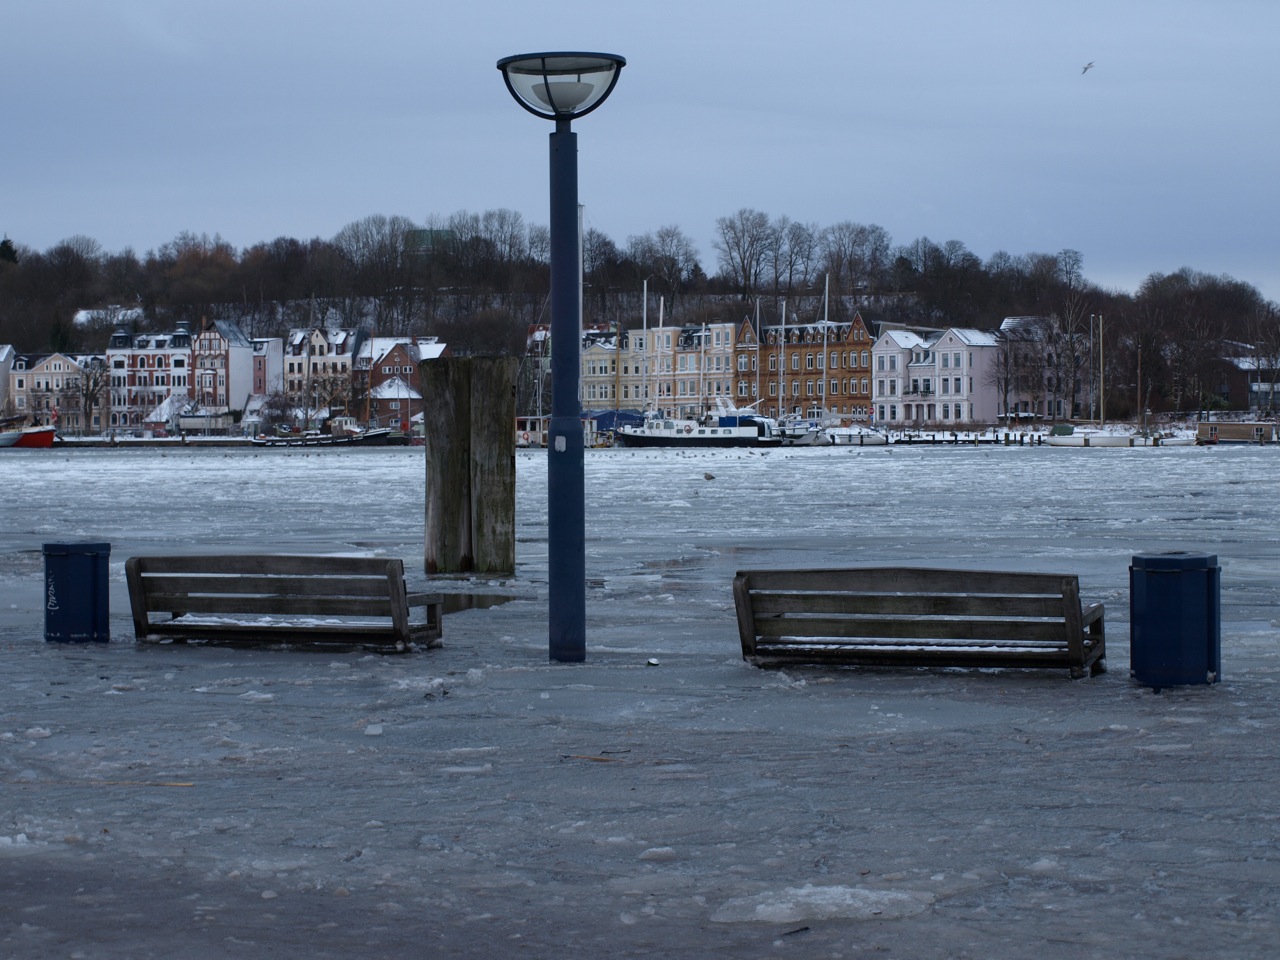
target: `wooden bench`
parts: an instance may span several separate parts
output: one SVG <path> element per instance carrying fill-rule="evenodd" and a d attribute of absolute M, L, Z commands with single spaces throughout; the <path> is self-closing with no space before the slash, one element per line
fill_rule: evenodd
<path fill-rule="evenodd" d="M 407 593 L 401 559 L 325 556 L 263 555 L 230 555 L 226 556 L 148 556 L 128 558 L 126 572 L 136 637 L 139 642 L 189 641 L 222 644 L 286 644 L 366 647 L 384 652 L 405 652 L 411 643 L 439 646 L 442 633 L 442 596 Z M 410 610 L 424 606 L 427 614 L 411 619 Z"/>
<path fill-rule="evenodd" d="M 907 568 L 852 568 L 836 569 L 741 571 L 733 584 L 743 658 L 760 666 L 803 664 L 958 667 L 1067 667 L 1073 679 L 1105 671 L 1104 606 L 1097 603 L 1082 611 L 1076 575 Z"/>

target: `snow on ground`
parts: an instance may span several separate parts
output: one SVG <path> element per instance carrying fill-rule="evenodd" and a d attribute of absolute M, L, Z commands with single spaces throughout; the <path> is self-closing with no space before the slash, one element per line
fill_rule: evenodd
<path fill-rule="evenodd" d="M 511 603 L 447 615 L 444 649 L 399 656 L 134 645 L 121 568 L 133 553 L 215 550 L 354 551 L 400 556 L 421 587 L 422 459 L 412 451 L 50 451 L 0 458 L 8 510 L 0 541 L 0 955 L 19 957 L 507 957 L 1025 957 L 1032 949 L 1067 957 L 1270 957 L 1280 930 L 1280 795 L 1274 745 L 1280 730 L 1275 450 L 1180 449 L 918 449 L 588 453 L 588 664 L 546 662 L 545 454 L 518 455 L 518 569 L 514 578 L 442 587 L 510 595 Z M 1109 674 L 1073 683 L 1062 672 L 758 670 L 741 662 L 728 582 L 739 567 L 886 562 L 1079 572 L 1086 599 L 1108 603 Z M 1127 679 L 1128 563 L 1133 553 L 1173 549 L 1217 552 L 1223 567 L 1223 683 L 1152 693 Z M 111 644 L 61 647 L 41 640 L 41 543 L 80 539 L 111 541 Z"/>

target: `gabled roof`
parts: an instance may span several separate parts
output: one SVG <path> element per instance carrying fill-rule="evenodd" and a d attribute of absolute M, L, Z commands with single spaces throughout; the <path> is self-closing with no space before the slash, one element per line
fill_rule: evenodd
<path fill-rule="evenodd" d="M 951 328 L 939 336 L 939 340 L 947 334 L 953 335 L 966 345 L 978 347 L 994 346 L 998 345 L 998 337 L 994 331 L 981 330 L 974 328 Z"/>
<path fill-rule="evenodd" d="M 416 362 L 439 358 L 448 347 L 435 337 L 371 337 L 364 340 L 357 352 L 357 361 L 360 366 L 367 364 L 377 365 L 399 345 L 403 345 L 410 359 Z"/>
<path fill-rule="evenodd" d="M 401 399 L 422 400 L 420 393 L 398 376 L 394 376 L 379 384 L 370 391 L 370 396 L 374 399 Z"/>
<path fill-rule="evenodd" d="M 887 339 L 900 349 L 910 349 L 926 345 L 926 341 L 916 333 L 906 330 L 898 329 L 887 330 L 881 335 L 881 339 Z"/>
<path fill-rule="evenodd" d="M 230 347 L 251 347 L 251 341 L 243 332 L 238 324 L 229 320 L 213 320 L 212 325 L 227 342 Z"/>

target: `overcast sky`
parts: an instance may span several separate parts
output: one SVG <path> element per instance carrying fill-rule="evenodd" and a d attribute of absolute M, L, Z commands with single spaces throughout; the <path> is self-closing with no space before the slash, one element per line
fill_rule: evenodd
<path fill-rule="evenodd" d="M 707 271 L 715 272 L 714 221 L 745 206 L 823 226 L 847 220 L 884 226 L 895 242 L 960 240 L 979 256 L 1079 249 L 1090 281 L 1130 292 L 1150 273 L 1192 269 L 1235 276 L 1280 301 L 1280 4 L 1273 0 L 999 0 L 963 4 L 948 0 L 644 0 L 517 2 L 510 0 L 225 0 L 215 5 L 176 0 L 6 0 L 0 33 L 1 234 L 40 251 L 76 233 L 142 255 L 186 231 L 219 235 L 238 248 L 282 236 L 331 238 L 348 222 L 376 213 L 412 218 L 506 207 L 547 223 L 547 123 L 516 107 L 494 66 L 502 55 L 549 50 L 596 50 L 622 54 L 629 62 L 609 103 L 577 124 L 585 221 L 618 241 L 674 223 L 695 240 Z"/>

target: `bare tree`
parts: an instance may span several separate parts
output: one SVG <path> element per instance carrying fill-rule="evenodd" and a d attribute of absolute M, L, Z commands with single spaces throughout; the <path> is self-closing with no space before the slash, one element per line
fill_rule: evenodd
<path fill-rule="evenodd" d="M 744 208 L 732 216 L 717 218 L 713 246 L 717 253 L 721 276 L 736 288 L 742 299 L 750 299 L 760 292 L 769 245 L 771 225 L 768 215 L 760 211 Z"/>

